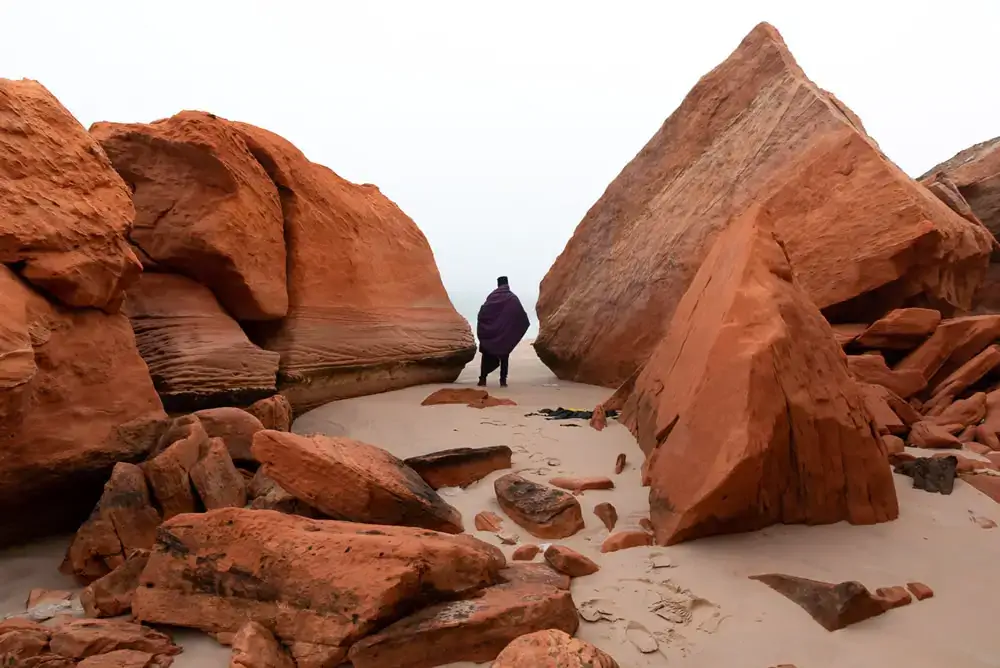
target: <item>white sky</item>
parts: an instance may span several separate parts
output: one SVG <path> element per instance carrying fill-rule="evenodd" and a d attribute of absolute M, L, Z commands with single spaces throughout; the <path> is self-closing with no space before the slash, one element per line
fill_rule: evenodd
<path fill-rule="evenodd" d="M 1000 0 L 837 2 L 714 0 L 695 2 L 486 2 L 418 0 L 329 2 L 184 1 L 155 2 L 0 0 L 0 77 L 40 79 L 86 126 L 97 120 L 150 121 L 186 109 L 199 109 L 262 126 L 290 139 L 310 157 L 354 181 L 375 183 L 415 219 L 429 239 L 445 282 L 459 310 L 471 316 L 499 274 L 507 274 L 530 312 L 539 282 L 585 212 L 702 75 L 726 57 L 757 22 L 767 20 L 779 29 L 809 77 L 851 106 L 890 158 L 914 176 L 969 145 L 1000 135 L 1000 85 L 996 85 Z"/>

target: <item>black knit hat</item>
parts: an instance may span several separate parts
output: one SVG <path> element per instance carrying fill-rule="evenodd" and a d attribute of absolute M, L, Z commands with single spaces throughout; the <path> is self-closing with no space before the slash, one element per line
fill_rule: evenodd
<path fill-rule="evenodd" d="M 508 277 L 506 276 L 501 276 L 497 278 L 497 283 L 498 287 L 508 285 Z"/>

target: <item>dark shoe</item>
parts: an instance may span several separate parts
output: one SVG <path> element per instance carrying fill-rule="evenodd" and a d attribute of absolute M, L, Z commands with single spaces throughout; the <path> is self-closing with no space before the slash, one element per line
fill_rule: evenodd
<path fill-rule="evenodd" d="M 507 383 L 507 381 L 505 379 L 500 381 L 500 387 L 505 388 L 508 386 Z"/>
<path fill-rule="evenodd" d="M 487 382 L 485 378 L 480 378 L 477 385 L 479 387 L 485 387 L 487 386 Z"/>

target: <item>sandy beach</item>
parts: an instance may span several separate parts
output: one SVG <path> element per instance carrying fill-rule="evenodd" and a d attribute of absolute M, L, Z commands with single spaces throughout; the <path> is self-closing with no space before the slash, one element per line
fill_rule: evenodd
<path fill-rule="evenodd" d="M 526 414 L 548 406 L 589 409 L 609 395 L 608 389 L 558 381 L 535 357 L 529 345 L 522 345 L 511 358 L 510 388 L 497 388 L 494 374 L 491 393 L 516 400 L 518 405 L 479 410 L 461 406 L 420 406 L 421 399 L 440 386 L 426 386 L 332 403 L 299 417 L 293 426 L 296 432 L 344 435 L 384 447 L 402 458 L 460 446 L 508 445 L 514 452 L 513 469 L 539 482 L 558 475 L 613 476 L 615 490 L 585 492 L 579 497 L 587 528 L 563 542 L 600 563 L 600 573 L 572 581 L 572 595 L 585 617 L 577 635 L 613 655 L 621 666 L 762 667 L 791 663 L 801 668 L 883 667 L 888 665 L 988 667 L 1000 665 L 1000 638 L 994 634 L 995 593 L 1000 585 L 1000 529 L 984 530 L 972 519 L 975 515 L 1000 521 L 998 505 L 960 480 L 949 497 L 911 489 L 909 477 L 895 476 L 901 505 L 900 520 L 877 526 L 776 526 L 755 533 L 707 539 L 671 547 L 636 548 L 605 555 L 599 549 L 608 532 L 591 510 L 598 502 L 611 502 L 619 513 L 618 529 L 638 528 L 638 521 L 647 515 L 647 490 L 640 485 L 641 452 L 627 430 L 613 421 L 600 433 L 581 421 L 551 421 Z M 828 633 L 795 604 L 747 576 L 775 571 L 826 581 L 859 580 L 871 589 L 918 580 L 934 588 L 935 596 L 837 632 Z M 68 538 L 58 538 L 0 554 L 0 614 L 21 611 L 31 588 L 70 588 L 72 583 L 57 572 Z M 502 545 L 495 534 L 473 531 L 474 514 L 487 509 L 502 515 L 492 488 L 498 472 L 464 490 L 444 489 L 441 494 L 462 512 L 467 530 L 511 554 L 515 546 Z M 186 651 L 173 664 L 179 668 L 227 666 L 229 651 L 207 637 L 186 632 L 176 634 Z M 508 519 L 503 530 L 523 542 L 539 542 Z M 474 386 L 478 371 L 478 359 L 464 371 L 458 385 Z M 612 475 L 617 454 L 626 453 L 628 464 L 620 476 Z M 635 646 L 652 635 L 658 649 L 644 655 Z"/>

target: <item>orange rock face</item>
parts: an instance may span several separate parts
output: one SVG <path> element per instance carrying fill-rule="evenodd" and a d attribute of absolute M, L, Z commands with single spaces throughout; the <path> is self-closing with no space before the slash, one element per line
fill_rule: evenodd
<path fill-rule="evenodd" d="M 21 265 L 21 277 L 70 307 L 93 307 L 117 312 L 124 288 L 140 274 L 141 266 L 125 239 L 133 222 L 134 210 L 128 190 L 97 143 L 49 91 L 36 81 L 0 79 L 0 263 Z"/>
<path fill-rule="evenodd" d="M 139 351 L 148 366 L 157 390 L 168 411 L 184 412 L 220 405 L 246 404 L 274 393 L 279 355 L 251 344 L 238 323 L 223 310 L 210 290 L 186 277 L 170 274 L 147 273 L 128 289 L 125 309 L 134 330 Z"/>
<path fill-rule="evenodd" d="M 920 179 L 927 184 L 943 177 L 953 184 L 968 204 L 975 216 L 996 236 L 1000 235 L 1000 137 L 964 149 L 947 161 L 936 166 Z"/>
<path fill-rule="evenodd" d="M 884 445 L 875 433 L 858 386 L 850 377 L 828 324 L 794 280 L 787 257 L 770 231 L 764 212 L 752 212 L 719 237 L 677 309 L 669 331 L 636 378 L 622 417 L 647 455 L 646 478 L 650 484 L 650 515 L 658 544 L 670 544 L 713 534 L 754 530 L 777 522 L 819 524 L 848 520 L 856 524 L 894 520 L 899 510 Z"/>
<path fill-rule="evenodd" d="M 508 645 L 497 657 L 493 664 L 493 668 L 619 668 L 619 664 L 611 657 L 587 642 L 576 639 L 564 632 L 555 629 L 540 631 L 519 637 Z"/>
<path fill-rule="evenodd" d="M 270 397 L 259 400 L 245 410 L 258 419 L 264 428 L 280 431 L 290 431 L 292 422 L 291 406 L 286 397 L 280 394 L 276 394 Z"/>
<path fill-rule="evenodd" d="M 500 551 L 468 536 L 451 536 L 421 529 L 314 520 L 263 510 L 226 509 L 178 517 L 165 523 L 132 603 L 134 617 L 143 621 L 196 628 L 212 633 L 237 631 L 248 621 L 265 622 L 279 640 L 302 653 L 325 654 L 335 666 L 358 639 L 408 613 L 416 605 L 452 599 L 497 582 L 505 561 Z"/>
<path fill-rule="evenodd" d="M 414 471 L 397 458 L 380 448 L 350 439 L 315 435 L 307 437 L 289 433 L 266 430 L 254 435 L 253 453 L 263 468 L 263 472 L 295 496 L 332 518 L 354 521 L 396 525 L 417 526 L 449 533 L 461 533 L 463 529 L 461 513 L 446 502 Z"/>
<path fill-rule="evenodd" d="M 757 204 L 772 220 L 806 296 L 836 322 L 870 321 L 918 294 L 966 309 L 987 267 L 993 241 L 985 229 L 959 216 L 886 159 L 852 113 L 806 78 L 773 26 L 758 25 L 727 60 L 705 75 L 584 217 L 572 238 L 542 282 L 537 307 L 541 331 L 534 345 L 543 361 L 562 378 L 609 386 L 620 384 L 643 363 L 663 337 L 680 302 L 718 234 Z"/>
<path fill-rule="evenodd" d="M 231 123 L 207 113 L 187 111 L 150 124 L 97 123 L 90 128 L 118 172 L 132 187 L 137 219 L 129 237 L 147 265 L 185 275 L 210 288 L 227 311 L 239 320 L 263 320 L 284 317 L 288 308 L 285 270 L 286 258 L 281 204 L 276 187 Z"/>
<path fill-rule="evenodd" d="M 869 348 L 911 350 L 932 334 L 941 320 L 941 314 L 937 310 L 922 308 L 895 309 L 871 325 L 857 340 L 858 345 Z"/>
<path fill-rule="evenodd" d="M 476 352 L 469 324 L 455 311 L 445 291 L 427 241 L 412 220 L 374 186 L 352 184 L 325 167 L 309 161 L 297 148 L 277 135 L 246 124 L 233 124 L 254 156 L 278 187 L 282 205 L 288 265 L 289 315 L 276 324 L 260 326 L 252 338 L 264 347 L 281 353 L 280 387 L 297 413 L 332 400 L 425 383 L 453 381 Z"/>

